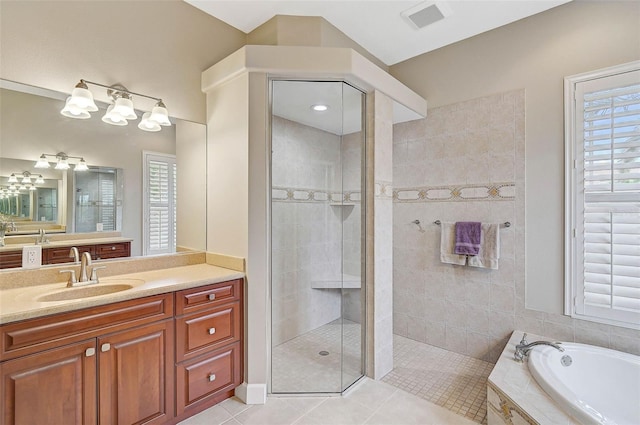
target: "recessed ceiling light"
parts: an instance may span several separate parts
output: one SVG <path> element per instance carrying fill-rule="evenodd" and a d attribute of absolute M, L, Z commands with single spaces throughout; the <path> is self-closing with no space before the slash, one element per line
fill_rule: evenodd
<path fill-rule="evenodd" d="M 322 104 L 311 105 L 311 109 L 318 112 L 322 112 L 327 110 L 329 106 Z"/>

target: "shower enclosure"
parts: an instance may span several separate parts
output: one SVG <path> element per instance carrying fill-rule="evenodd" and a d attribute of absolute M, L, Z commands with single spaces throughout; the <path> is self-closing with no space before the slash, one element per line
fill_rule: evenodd
<path fill-rule="evenodd" d="M 271 80 L 271 366 L 270 393 L 340 393 L 364 375 L 365 329 L 365 288 L 364 281 L 365 259 L 364 238 L 365 188 L 365 94 L 343 81 L 309 81 Z"/>

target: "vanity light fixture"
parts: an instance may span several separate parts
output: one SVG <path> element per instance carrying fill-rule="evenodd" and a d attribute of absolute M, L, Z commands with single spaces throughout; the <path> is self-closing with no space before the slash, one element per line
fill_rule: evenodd
<path fill-rule="evenodd" d="M 46 157 L 52 157 L 51 162 L 55 162 L 56 164 L 54 168 L 58 170 L 66 170 L 70 168 L 70 164 L 75 164 L 74 169 L 76 171 L 87 171 L 88 167 L 83 157 L 70 156 L 63 152 L 60 152 L 56 154 L 42 154 L 34 166 L 34 168 L 49 168 L 50 166 L 49 159 Z M 38 178 L 42 179 L 42 175 Z"/>
<path fill-rule="evenodd" d="M 36 178 L 35 183 L 36 184 L 44 184 L 45 182 L 42 175 L 40 175 Z"/>
<path fill-rule="evenodd" d="M 89 112 L 94 112 L 98 110 L 93 100 L 93 96 L 89 90 L 87 84 L 95 85 L 107 89 L 107 96 L 111 98 L 113 102 L 107 109 L 106 114 L 102 117 L 102 121 L 111 125 L 122 126 L 127 125 L 129 120 L 134 120 L 138 118 L 132 100 L 133 95 L 152 99 L 157 102 L 150 112 L 144 114 L 138 126 L 142 130 L 151 132 L 160 131 L 161 126 L 171 126 L 166 107 L 162 99 L 134 92 L 119 84 L 109 86 L 87 80 L 81 79 L 69 98 L 61 112 L 66 117 L 81 119 L 90 118 Z"/>
<path fill-rule="evenodd" d="M 29 191 L 35 191 L 36 189 L 37 188 L 33 185 L 31 185 L 28 187 Z"/>
<path fill-rule="evenodd" d="M 15 173 L 12 173 L 8 180 L 9 183 L 17 183 L 18 181 L 17 176 L 16 178 Z"/>

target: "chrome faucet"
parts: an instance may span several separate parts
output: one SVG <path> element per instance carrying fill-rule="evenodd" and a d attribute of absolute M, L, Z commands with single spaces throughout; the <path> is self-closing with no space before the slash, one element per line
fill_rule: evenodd
<path fill-rule="evenodd" d="M 529 344 L 526 340 L 527 333 L 524 333 L 520 343 L 516 345 L 515 349 L 514 358 L 515 361 L 522 362 L 524 358 L 528 355 L 532 348 L 539 345 L 543 345 L 550 346 L 560 351 L 560 352 L 564 352 L 564 348 L 560 346 L 561 342 L 535 341 Z"/>

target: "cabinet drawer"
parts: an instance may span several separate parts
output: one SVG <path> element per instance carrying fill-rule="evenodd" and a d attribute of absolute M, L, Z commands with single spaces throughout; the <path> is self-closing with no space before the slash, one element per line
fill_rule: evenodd
<path fill-rule="evenodd" d="M 241 331 L 240 324 L 240 310 L 239 301 L 204 312 L 193 314 L 176 319 L 176 324 L 177 360 L 179 362 L 187 358 L 191 358 L 202 353 L 204 350 L 210 350 L 239 340 Z"/>
<path fill-rule="evenodd" d="M 11 251 L 7 252 L 0 253 L 0 269 L 9 268 L 22 267 L 22 251 Z"/>
<path fill-rule="evenodd" d="M 113 332 L 173 317 L 173 294 L 163 294 L 65 313 L 8 324 L 0 327 L 0 361 L 6 360 L 20 356 L 93 337 L 109 332 Z"/>
<path fill-rule="evenodd" d="M 176 315 L 180 315 L 206 309 L 212 307 L 239 300 L 241 296 L 242 288 L 242 278 L 236 280 L 228 281 L 177 292 L 176 297 Z"/>
<path fill-rule="evenodd" d="M 183 363 L 176 366 L 176 387 L 177 391 L 176 404 L 177 414 L 181 415 L 186 410 L 192 409 L 196 411 L 228 397 L 228 393 L 241 383 L 241 357 L 240 342 L 231 345 Z"/>
<path fill-rule="evenodd" d="M 74 261 L 73 257 L 69 257 L 71 247 L 59 247 L 57 248 L 48 248 L 43 250 L 43 263 L 48 264 L 56 264 L 72 262 Z M 89 252 L 93 258 L 95 254 L 95 250 L 93 245 L 89 245 L 85 246 L 77 246 L 78 251 L 80 255 L 85 252 Z"/>
<path fill-rule="evenodd" d="M 106 259 L 111 258 L 130 257 L 130 242 L 121 242 L 123 243 L 101 244 L 95 246 L 95 259 Z"/>

